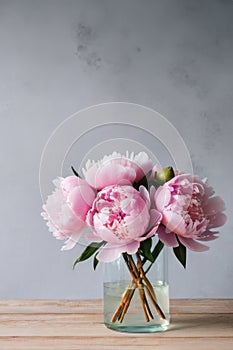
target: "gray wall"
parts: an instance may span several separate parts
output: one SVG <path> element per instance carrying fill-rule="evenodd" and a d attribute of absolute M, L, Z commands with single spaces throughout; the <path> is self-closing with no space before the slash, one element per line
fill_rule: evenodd
<path fill-rule="evenodd" d="M 69 252 L 59 252 L 61 243 L 52 238 L 40 216 L 41 204 L 38 181 L 39 162 L 43 147 L 53 130 L 70 115 L 80 109 L 98 103 L 112 101 L 124 101 L 133 102 L 153 108 L 161 113 L 178 129 L 190 151 L 195 171 L 202 176 L 208 176 L 210 182 L 225 200 L 228 208 L 228 222 L 221 231 L 220 238 L 211 244 L 210 252 L 200 254 L 189 252 L 187 271 L 183 270 L 174 257 L 170 256 L 170 281 L 172 297 L 232 297 L 233 278 L 232 273 L 232 248 L 233 242 L 232 205 L 233 84 L 233 0 L 98 0 L 54 1 L 0 0 L 0 105 L 1 131 L 0 142 L 1 150 L 0 167 L 1 171 L 0 232 L 0 298 L 100 298 L 102 290 L 102 270 L 93 273 L 90 262 L 84 263 L 74 272 L 71 268 L 72 263 L 80 251 L 78 247 Z"/>

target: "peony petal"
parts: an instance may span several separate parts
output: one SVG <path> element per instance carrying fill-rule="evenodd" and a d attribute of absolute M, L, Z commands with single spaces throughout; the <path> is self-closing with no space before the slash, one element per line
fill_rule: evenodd
<path fill-rule="evenodd" d="M 213 231 L 207 230 L 202 233 L 203 234 L 198 235 L 195 239 L 202 241 L 209 241 L 214 240 L 219 237 L 218 236 L 219 232 L 217 231 Z"/>
<path fill-rule="evenodd" d="M 225 204 L 223 200 L 218 196 L 214 196 L 216 197 L 209 198 L 209 199 L 205 207 L 203 208 L 206 215 L 210 216 L 211 215 L 215 215 L 216 213 L 224 211 L 226 208 L 225 209 Z"/>
<path fill-rule="evenodd" d="M 116 260 L 121 254 L 126 252 L 129 254 L 135 254 L 137 251 L 140 245 L 140 243 L 136 241 L 132 241 L 127 244 L 120 245 L 106 244 L 97 255 L 97 259 L 104 262 L 108 262 Z"/>
<path fill-rule="evenodd" d="M 61 187 L 63 191 L 63 194 L 66 198 L 70 192 L 71 191 L 76 187 L 77 187 L 83 184 L 87 184 L 88 183 L 84 180 L 76 176 L 69 176 L 65 178 L 61 181 Z"/>
<path fill-rule="evenodd" d="M 147 232 L 148 231 L 150 230 L 154 227 L 158 226 L 158 223 L 159 225 L 162 219 L 162 214 L 155 209 L 151 209 L 149 213 L 150 213 L 150 219 L 149 223 Z"/>
<path fill-rule="evenodd" d="M 75 214 L 76 215 L 84 220 L 85 220 L 88 210 L 90 209 L 95 198 L 95 194 L 91 187 L 86 185 L 84 186 L 79 186 L 72 189 L 67 198 L 67 203 Z"/>
<path fill-rule="evenodd" d="M 166 228 L 162 225 L 160 225 L 157 231 L 159 239 L 167 246 L 172 247 L 178 247 L 179 245 L 178 240 L 177 242 L 176 235 L 172 232 L 166 232 Z"/>
<path fill-rule="evenodd" d="M 77 232 L 72 234 L 69 238 L 69 239 L 65 241 L 64 245 L 62 246 L 61 251 L 69 250 L 73 248 L 77 243 L 82 233 L 82 230 L 81 232 Z"/>
<path fill-rule="evenodd" d="M 196 239 L 198 240 L 206 242 L 206 241 L 210 241 L 214 240 L 218 238 L 218 236 L 215 236 L 214 234 L 207 236 L 204 236 Z"/>
<path fill-rule="evenodd" d="M 152 170 L 152 168 L 153 164 L 151 159 L 149 157 L 145 152 L 141 152 L 134 156 L 132 153 L 132 159 L 133 163 L 132 166 L 134 166 L 136 171 L 136 182 L 140 181 L 144 176 L 148 174 L 148 172 Z"/>
<path fill-rule="evenodd" d="M 149 178 L 149 180 L 152 180 L 152 182 L 155 178 L 157 173 L 161 171 L 162 171 L 162 167 L 158 164 L 157 164 L 153 166 L 152 169 L 151 174 Z"/>
<path fill-rule="evenodd" d="M 136 238 L 134 239 L 139 242 L 140 242 L 145 240 L 153 236 L 154 236 L 157 231 L 159 224 L 155 227 L 154 227 L 148 232 L 143 236 Z"/>
<path fill-rule="evenodd" d="M 133 242 L 127 244 L 124 249 L 126 249 L 122 252 L 127 252 L 129 254 L 135 254 L 137 251 L 140 245 L 141 244 L 137 241 L 133 241 Z"/>
<path fill-rule="evenodd" d="M 100 242 L 104 240 L 96 235 L 97 234 L 91 233 L 86 233 L 85 236 L 85 238 L 91 242 Z"/>
<path fill-rule="evenodd" d="M 208 226 L 208 228 L 214 228 L 219 227 L 224 225 L 227 219 L 226 215 L 222 213 L 217 213 L 219 214 L 215 214 L 217 215 L 213 217 L 210 217 L 210 222 Z"/>
<path fill-rule="evenodd" d="M 86 179 L 89 184 L 98 190 L 100 190 L 104 188 L 105 187 L 115 185 L 132 184 L 134 181 L 136 177 L 136 173 L 134 169 L 130 167 L 124 166 L 120 164 L 113 164 L 109 162 L 108 164 L 103 165 L 103 167 L 98 169 L 94 168 L 95 169 L 90 169 L 86 174 Z"/>
<path fill-rule="evenodd" d="M 59 177 L 57 178 L 52 181 L 55 186 L 55 187 L 60 188 L 61 184 L 64 179 L 63 177 Z"/>
<path fill-rule="evenodd" d="M 125 217 L 125 222 L 128 233 L 128 237 L 133 239 L 141 236 L 144 235 L 147 229 L 150 219 L 149 213 L 147 208 L 144 203 L 144 208 L 139 212 L 132 212 L 130 213 L 131 215 Z"/>
<path fill-rule="evenodd" d="M 101 221 L 100 220 L 97 224 L 97 219 L 95 215 L 94 220 L 94 225 L 97 235 L 103 240 L 107 242 L 108 242 L 113 245 L 114 244 L 119 244 L 121 243 L 119 238 L 114 234 L 112 230 L 109 229 L 102 225 Z"/>
<path fill-rule="evenodd" d="M 54 221 L 62 232 L 66 232 L 69 236 L 70 235 L 74 232 L 79 232 L 83 229 L 85 225 L 85 221 L 81 218 L 75 215 L 68 205 L 65 204 L 61 206 L 60 213 L 60 218 L 55 221 Z"/>
<path fill-rule="evenodd" d="M 194 251 L 201 252 L 209 250 L 209 247 L 206 246 L 190 238 L 186 238 L 179 236 L 179 239 L 182 244 L 187 248 Z"/>
<path fill-rule="evenodd" d="M 112 244 L 106 244 L 100 251 L 97 256 L 97 258 L 99 261 L 106 262 L 111 262 L 115 260 L 120 257 L 122 251 L 121 251 L 120 247 L 118 248 L 115 246 L 110 245 Z"/>
<path fill-rule="evenodd" d="M 163 211 L 166 206 L 168 205 L 171 198 L 171 194 L 169 189 L 164 186 L 160 186 L 157 190 L 155 194 L 155 203 L 156 207 L 159 211 Z"/>
<path fill-rule="evenodd" d="M 155 196 L 156 190 L 154 186 L 151 186 L 150 191 L 150 197 L 151 205 L 151 209 L 154 209 L 155 207 Z"/>
<path fill-rule="evenodd" d="M 145 152 L 141 152 L 135 156 L 133 153 L 126 152 L 126 156 L 116 152 L 114 152 L 110 155 L 105 156 L 97 162 L 88 160 L 86 167 L 83 171 L 84 176 L 88 183 L 92 186 L 99 190 L 103 189 L 103 188 L 108 186 L 117 185 L 132 184 L 133 182 L 137 182 L 152 169 L 152 161 L 149 157 Z"/>
<path fill-rule="evenodd" d="M 150 208 L 150 197 L 149 193 L 145 187 L 144 186 L 140 186 L 139 189 L 139 193 L 140 191 L 141 196 L 144 200 L 146 204 L 148 209 Z"/>
<path fill-rule="evenodd" d="M 184 235 L 186 234 L 186 230 L 187 228 L 184 220 L 182 216 L 175 212 L 174 212 L 166 210 L 163 213 L 163 217 L 162 221 L 165 226 L 171 231 L 180 235 Z"/>

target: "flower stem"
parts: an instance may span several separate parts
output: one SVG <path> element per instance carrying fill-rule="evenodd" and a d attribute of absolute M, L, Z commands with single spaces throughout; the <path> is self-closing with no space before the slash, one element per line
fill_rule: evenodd
<path fill-rule="evenodd" d="M 149 315 L 151 314 L 150 310 L 148 313 L 148 308 L 146 307 L 147 303 L 148 305 L 144 289 L 144 286 L 141 279 L 139 270 L 137 268 L 131 255 L 125 254 L 123 254 L 123 256 L 126 262 L 128 268 L 133 280 L 136 285 L 136 288 L 138 288 L 139 294 L 141 301 L 142 306 L 145 316 L 147 322 L 149 322 Z M 124 312 L 123 316 L 123 318 L 125 314 Z"/>
<path fill-rule="evenodd" d="M 146 276 L 142 266 L 142 261 L 139 253 L 137 251 L 136 255 L 138 263 L 138 268 L 141 274 L 146 286 L 146 290 L 151 300 L 151 301 L 156 309 L 157 312 L 160 318 L 165 319 L 167 319 L 166 318 L 163 312 L 157 302 L 156 297 L 153 286 L 152 286 L 150 282 Z"/>
<path fill-rule="evenodd" d="M 120 323 L 122 323 L 125 315 L 127 311 L 130 304 L 132 298 L 136 289 L 136 287 L 132 288 L 134 289 L 130 289 L 129 295 L 126 301 L 122 310 L 121 314 L 120 314 L 118 319 Z"/>
<path fill-rule="evenodd" d="M 139 253 L 138 252 L 136 253 L 138 269 L 140 272 L 141 277 L 143 278 L 147 286 L 151 293 L 154 297 L 156 299 L 155 293 L 153 287 L 150 282 L 146 276 L 145 272 L 144 272 L 141 258 Z"/>
<path fill-rule="evenodd" d="M 132 256 L 126 253 L 122 254 L 127 266 L 132 279 L 122 298 L 120 304 L 114 314 L 111 321 L 114 323 L 118 320 L 121 324 L 123 322 L 124 318 L 136 289 L 138 289 L 138 291 L 142 306 L 146 321 L 149 322 L 149 320 L 154 318 L 149 305 L 146 295 L 147 294 L 152 304 L 155 308 L 159 317 L 163 319 L 167 319 L 164 314 L 157 302 L 155 293 L 154 289 L 149 280 L 146 276 L 146 272 L 144 271 L 143 266 L 146 261 L 144 257 L 143 261 L 138 251 L 136 254 L 137 261 L 137 265 L 136 265 Z"/>

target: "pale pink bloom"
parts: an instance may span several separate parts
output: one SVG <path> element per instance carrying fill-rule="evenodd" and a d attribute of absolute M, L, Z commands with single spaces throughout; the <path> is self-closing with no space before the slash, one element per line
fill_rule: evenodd
<path fill-rule="evenodd" d="M 114 151 L 111 155 L 106 156 L 101 160 L 96 162 L 88 160 L 86 164 L 86 168 L 82 169 L 85 179 L 90 185 L 98 190 L 100 190 L 108 186 L 119 185 L 128 185 L 138 181 L 144 177 L 152 168 L 152 162 L 148 156 L 145 152 L 141 152 L 135 156 L 134 153 L 123 155 Z"/>
<path fill-rule="evenodd" d="M 87 235 L 88 239 L 95 242 L 105 241 L 106 243 L 97 256 L 98 260 L 106 262 L 113 261 L 119 257 L 121 253 L 126 252 L 130 254 L 136 253 L 140 245 L 140 242 L 154 235 L 157 229 L 161 219 L 161 214 L 154 209 L 150 210 L 150 199 L 148 191 L 141 185 L 139 191 L 130 186 L 125 185 L 123 186 L 110 186 L 99 192 L 93 204 L 92 208 L 88 213 L 87 218 L 87 222 L 92 230 L 92 234 Z"/>
<path fill-rule="evenodd" d="M 160 164 L 155 164 L 152 168 L 152 170 L 150 176 L 150 180 L 154 180 L 158 172 L 162 171 L 162 166 L 161 168 Z"/>
<path fill-rule="evenodd" d="M 162 213 L 162 224 L 158 230 L 158 236 L 163 243 L 169 246 L 175 247 L 179 245 L 177 237 L 182 244 L 188 248 L 195 251 L 203 251 L 209 248 L 195 240 L 206 241 L 215 240 L 217 232 L 211 230 L 224 225 L 226 218 L 225 214 L 221 213 L 225 210 L 225 205 L 221 197 L 213 196 L 214 192 L 212 188 L 208 186 L 205 180 L 201 181 L 197 176 L 193 176 L 189 174 L 181 174 L 176 176 L 155 191 L 154 187 L 151 190 L 151 196 L 154 200 L 155 208 Z"/>
<path fill-rule="evenodd" d="M 95 197 L 95 193 L 91 187 L 87 183 L 87 182 L 75 176 L 70 176 L 64 179 L 63 178 L 53 181 L 56 187 L 54 192 L 48 196 L 46 203 L 43 206 L 43 211 L 42 216 L 47 222 L 47 226 L 49 227 L 49 231 L 53 233 L 54 237 L 61 240 L 67 239 L 61 250 L 67 250 L 73 248 L 79 239 L 86 224 L 86 215 L 92 204 Z"/>

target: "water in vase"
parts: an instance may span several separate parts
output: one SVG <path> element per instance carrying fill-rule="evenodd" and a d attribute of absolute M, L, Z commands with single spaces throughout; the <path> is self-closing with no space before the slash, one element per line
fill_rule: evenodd
<path fill-rule="evenodd" d="M 104 321 L 106 326 L 115 330 L 123 331 L 128 332 L 153 332 L 166 330 L 169 324 L 169 289 L 168 285 L 161 282 L 157 282 L 153 286 L 156 297 L 157 302 L 165 315 L 166 319 L 161 319 L 158 315 L 154 307 L 148 298 L 149 307 L 153 315 L 153 319 L 148 322 L 146 322 L 139 294 L 137 288 L 135 291 L 127 311 L 122 322 L 117 321 L 112 323 L 112 318 L 122 299 L 122 297 L 129 286 L 129 281 L 119 281 L 117 282 L 109 282 L 104 284 Z"/>

